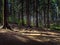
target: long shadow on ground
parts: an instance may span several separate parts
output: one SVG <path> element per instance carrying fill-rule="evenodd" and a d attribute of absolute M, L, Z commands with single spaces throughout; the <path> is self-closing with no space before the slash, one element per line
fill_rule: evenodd
<path fill-rule="evenodd" d="M 27 42 L 23 42 L 22 39 L 21 40 L 14 36 L 18 36 L 19 35 L 14 35 L 6 33 L 0 33 L 0 45 L 56 45 L 60 45 L 60 43 L 58 44 L 58 42 L 50 42 L 52 41 L 46 42 L 39 42 L 28 38 L 24 36 L 19 36 L 22 38 L 25 38 L 30 40 L 28 41 L 27 39 Z"/>

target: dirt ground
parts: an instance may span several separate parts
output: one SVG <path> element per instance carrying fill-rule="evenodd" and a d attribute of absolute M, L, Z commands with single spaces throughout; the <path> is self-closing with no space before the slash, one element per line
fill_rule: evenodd
<path fill-rule="evenodd" d="M 17 30 L 11 31 L 7 29 L 0 29 L 0 45 L 60 45 L 60 33 L 59 32 L 55 32 L 51 31 L 52 32 L 48 31 L 38 31 L 34 30 L 30 31 L 22 29 L 23 30 L 19 30 L 15 31 Z"/>

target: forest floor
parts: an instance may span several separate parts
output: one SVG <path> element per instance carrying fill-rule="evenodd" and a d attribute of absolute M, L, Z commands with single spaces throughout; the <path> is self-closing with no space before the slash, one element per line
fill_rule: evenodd
<path fill-rule="evenodd" d="M 45 31 L 39 30 L 41 31 L 35 30 L 27 30 L 23 29 L 19 30 L 16 29 L 13 31 L 6 29 L 0 29 L 0 45 L 60 45 L 60 33 L 59 32 L 49 31 Z"/>

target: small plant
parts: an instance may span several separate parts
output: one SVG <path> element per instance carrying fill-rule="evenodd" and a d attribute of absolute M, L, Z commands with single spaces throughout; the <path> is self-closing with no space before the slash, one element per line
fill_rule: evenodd
<path fill-rule="evenodd" d="M 60 25 L 54 24 L 50 26 L 50 29 L 56 30 L 60 30 Z"/>

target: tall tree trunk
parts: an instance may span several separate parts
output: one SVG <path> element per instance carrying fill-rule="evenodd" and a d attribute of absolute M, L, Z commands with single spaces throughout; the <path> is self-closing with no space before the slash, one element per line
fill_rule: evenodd
<path fill-rule="evenodd" d="M 36 13 L 35 11 L 36 15 L 36 27 L 38 27 L 38 0 L 35 0 L 35 9 Z"/>
<path fill-rule="evenodd" d="M 30 27 L 30 23 L 29 12 L 29 0 L 26 0 L 26 9 L 27 21 L 27 27 Z"/>
<path fill-rule="evenodd" d="M 45 15 L 46 11 L 46 7 L 45 0 L 44 1 L 44 27 L 46 27 L 46 13 Z"/>
<path fill-rule="evenodd" d="M 4 21 L 3 25 L 4 23 L 3 28 L 6 29 L 6 28 L 12 30 L 9 25 L 8 22 L 7 17 L 8 19 L 8 0 L 4 0 L 4 14 L 3 18 L 4 16 L 3 23 Z"/>
<path fill-rule="evenodd" d="M 22 26 L 24 26 L 24 17 L 23 10 L 23 6 L 24 0 L 22 0 L 22 5 L 21 3 L 22 9 L 21 14 L 22 18 L 21 16 L 22 20 Z"/>
<path fill-rule="evenodd" d="M 33 24 L 35 27 L 35 0 L 31 0 L 33 1 Z"/>
<path fill-rule="evenodd" d="M 51 27 L 50 26 L 49 15 L 49 7 L 50 3 L 49 5 L 50 1 L 51 0 L 48 0 L 47 11 L 47 28 Z"/>
<path fill-rule="evenodd" d="M 57 5 L 56 9 L 57 7 L 57 25 L 59 25 L 59 7 Z"/>

